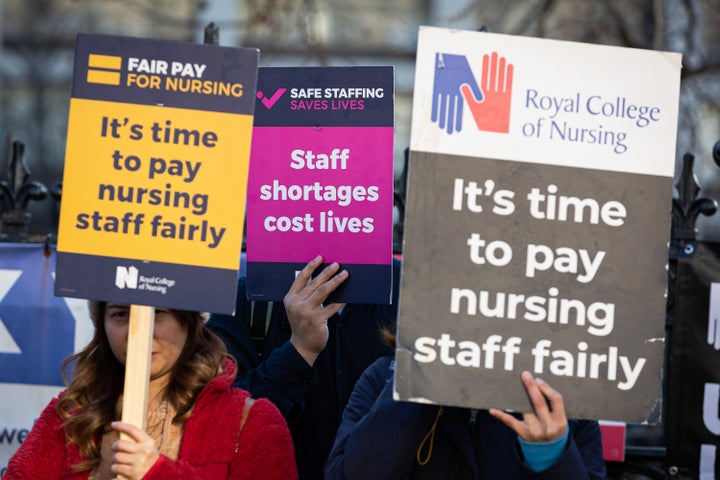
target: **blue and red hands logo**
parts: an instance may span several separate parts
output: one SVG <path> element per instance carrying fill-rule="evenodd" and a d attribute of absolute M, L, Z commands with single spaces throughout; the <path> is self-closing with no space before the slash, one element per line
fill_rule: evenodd
<path fill-rule="evenodd" d="M 507 133 L 509 129 L 510 110 L 513 75 L 513 65 L 506 62 L 505 57 L 498 57 L 497 51 L 483 56 L 482 75 L 480 85 L 476 80 L 464 55 L 436 53 L 435 64 L 431 121 L 450 134 L 461 131 L 465 101 L 479 130 L 502 133 Z"/>

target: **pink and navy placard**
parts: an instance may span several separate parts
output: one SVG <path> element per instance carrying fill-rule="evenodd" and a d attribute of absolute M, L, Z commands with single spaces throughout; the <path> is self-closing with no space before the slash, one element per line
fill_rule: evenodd
<path fill-rule="evenodd" d="M 350 273 L 349 278 L 329 300 L 356 303 L 390 303 L 392 284 L 393 135 L 394 131 L 394 69 L 384 67 L 267 67 L 259 68 L 247 200 L 247 292 L 250 300 L 282 300 L 300 268 L 320 253 L 325 265 L 335 261 Z"/>

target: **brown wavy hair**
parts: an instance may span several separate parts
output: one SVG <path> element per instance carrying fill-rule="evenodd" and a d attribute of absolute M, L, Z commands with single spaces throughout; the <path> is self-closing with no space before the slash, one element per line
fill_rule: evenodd
<path fill-rule="evenodd" d="M 108 431 L 111 422 L 119 419 L 119 399 L 123 393 L 125 368 L 114 355 L 107 338 L 104 322 L 107 302 L 89 301 L 90 316 L 95 326 L 93 338 L 83 349 L 64 360 L 62 367 L 62 374 L 67 390 L 57 403 L 56 410 L 62 419 L 66 435 L 70 442 L 76 444 L 87 460 L 75 466 L 78 471 L 93 470 L 101 461 L 100 442 L 102 435 Z M 186 343 L 172 372 L 172 377 L 168 387 L 168 399 L 177 413 L 172 422 L 181 422 L 189 417 L 197 395 L 204 386 L 219 374 L 224 358 L 229 358 L 225 345 L 220 338 L 204 326 L 206 317 L 204 313 L 169 309 L 187 329 L 188 335 Z"/>

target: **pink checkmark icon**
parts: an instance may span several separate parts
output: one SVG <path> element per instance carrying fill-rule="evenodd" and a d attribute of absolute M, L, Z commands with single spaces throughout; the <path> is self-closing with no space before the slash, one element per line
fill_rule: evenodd
<path fill-rule="evenodd" d="M 281 96 L 285 93 L 286 89 L 284 88 L 280 88 L 269 98 L 264 97 L 262 92 L 257 92 L 257 97 L 260 98 L 264 106 L 269 109 L 276 103 Z"/>

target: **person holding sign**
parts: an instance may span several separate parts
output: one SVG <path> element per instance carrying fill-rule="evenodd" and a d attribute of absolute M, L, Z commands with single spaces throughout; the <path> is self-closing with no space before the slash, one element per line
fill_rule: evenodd
<path fill-rule="evenodd" d="M 326 480 L 380 479 L 494 479 L 513 480 L 536 479 L 561 480 L 606 479 L 606 473 L 599 426 L 595 421 L 568 420 L 565 415 L 562 395 L 543 381 L 526 372 L 522 373 L 522 380 L 535 411 L 521 416 L 509 414 L 495 409 L 477 410 L 398 401 L 393 400 L 394 358 L 385 356 L 369 367 L 357 383 L 345 410 L 335 443 L 325 466 Z M 395 339 L 389 332 L 385 332 L 392 343 Z"/>
<path fill-rule="evenodd" d="M 306 265 L 290 288 L 282 304 L 247 301 L 244 276 L 239 279 L 235 316 L 212 314 L 207 325 L 226 342 L 229 352 L 238 360 L 239 370 L 235 385 L 247 390 L 257 397 L 267 398 L 276 404 L 287 420 L 293 437 L 300 478 L 304 480 L 322 480 L 322 469 L 335 437 L 343 409 L 357 380 L 365 369 L 377 358 L 392 353 L 392 349 L 381 341 L 379 326 L 390 327 L 396 323 L 400 272 L 400 260 L 393 262 L 393 304 L 324 304 L 329 294 L 347 279 L 337 264 L 330 265 L 311 278 L 322 263 L 322 257 L 318 256 Z"/>
<path fill-rule="evenodd" d="M 236 369 L 221 340 L 205 327 L 206 315 L 196 312 L 159 308 L 155 310 L 148 396 L 148 410 L 145 430 L 120 421 L 128 341 L 129 305 L 90 301 L 89 306 L 95 329 L 94 336 L 85 348 L 65 360 L 62 370 L 68 388 L 49 403 L 10 462 L 3 480 L 36 479 L 78 479 L 101 480 L 119 477 L 128 480 L 151 479 L 233 479 L 256 478 L 283 480 L 297 478 L 292 442 L 287 425 L 275 406 L 267 400 L 253 400 L 247 391 L 231 388 Z M 72 370 L 72 380 L 68 381 L 68 370 Z"/>

